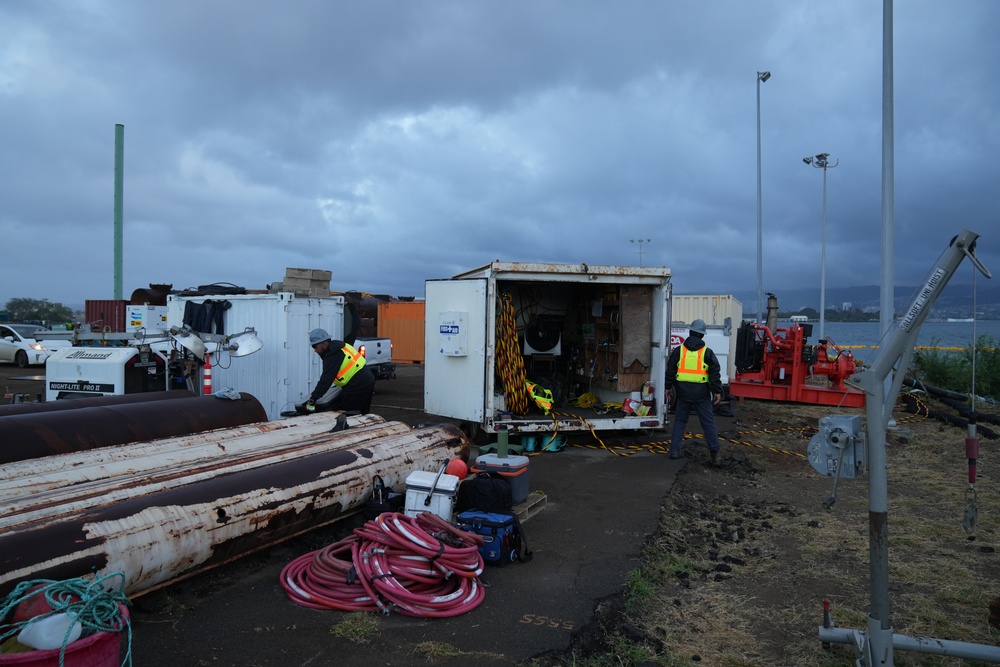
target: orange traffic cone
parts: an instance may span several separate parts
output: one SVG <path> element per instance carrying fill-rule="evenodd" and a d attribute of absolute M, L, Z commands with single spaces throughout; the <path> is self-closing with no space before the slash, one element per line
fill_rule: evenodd
<path fill-rule="evenodd" d="M 203 369 L 203 395 L 213 395 L 212 384 L 212 367 L 210 361 L 210 355 L 206 353 L 204 366 Z"/>

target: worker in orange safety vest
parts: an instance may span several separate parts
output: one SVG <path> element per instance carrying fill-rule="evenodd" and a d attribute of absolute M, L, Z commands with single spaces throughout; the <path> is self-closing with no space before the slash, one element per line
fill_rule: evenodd
<path fill-rule="evenodd" d="M 669 456 L 673 459 L 681 459 L 683 439 L 690 413 L 695 412 L 699 419 L 709 449 L 712 466 L 719 466 L 720 443 L 714 417 L 714 409 L 722 399 L 721 365 L 713 350 L 706 345 L 703 339 L 708 331 L 704 320 L 696 319 L 690 325 L 688 338 L 671 352 L 667 365 L 665 388 L 670 401 L 676 400 L 675 415 Z"/>

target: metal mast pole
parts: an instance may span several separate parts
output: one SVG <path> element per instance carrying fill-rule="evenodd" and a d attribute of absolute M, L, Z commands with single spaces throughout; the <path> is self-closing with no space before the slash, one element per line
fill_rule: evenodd
<path fill-rule="evenodd" d="M 886 432 L 895 398 L 892 390 L 896 380 L 890 377 L 889 367 L 881 370 L 881 387 L 868 389 L 870 402 L 866 405 L 869 434 L 867 445 L 869 464 L 869 518 L 870 568 L 869 657 L 878 656 L 889 667 L 894 664 L 889 598 L 888 527 Z M 883 0 L 882 214 L 882 266 L 880 296 L 880 329 L 882 350 L 891 341 L 888 337 L 894 326 L 894 243 L 893 220 L 894 212 L 893 41 L 893 0 Z M 870 401 L 872 392 L 879 392 L 883 402 Z M 956 267 L 963 256 L 959 254 L 954 261 Z M 901 365 L 898 370 L 900 377 L 906 370 Z M 913 346 L 915 335 L 906 343 Z M 879 408 L 884 414 L 875 414 Z"/>
<path fill-rule="evenodd" d="M 834 168 L 839 165 L 839 160 L 833 164 L 829 163 L 829 153 L 823 153 L 803 158 L 803 163 L 823 170 L 823 201 L 822 224 L 821 277 L 820 311 L 819 316 L 819 339 L 823 340 L 825 336 L 825 285 L 826 263 L 826 240 L 827 218 L 827 168 Z"/>
<path fill-rule="evenodd" d="M 825 340 L 825 294 L 826 260 L 827 222 L 827 166 L 824 160 L 823 169 L 823 205 L 822 228 L 821 273 L 820 313 L 819 326 L 819 341 Z"/>
<path fill-rule="evenodd" d="M 114 185 L 114 299 L 120 301 L 123 297 L 123 212 L 123 180 L 124 124 L 115 124 Z"/>
<path fill-rule="evenodd" d="M 757 117 L 757 318 L 756 323 L 763 323 L 763 311 L 762 248 L 762 205 L 761 128 L 760 95 L 760 84 L 767 81 L 771 75 L 769 71 L 758 71 L 756 87 Z"/>

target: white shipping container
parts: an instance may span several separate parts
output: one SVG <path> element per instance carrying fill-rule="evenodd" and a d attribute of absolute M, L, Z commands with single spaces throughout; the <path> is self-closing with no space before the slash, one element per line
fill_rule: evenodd
<path fill-rule="evenodd" d="M 316 298 L 298 297 L 291 293 L 281 292 L 273 294 L 185 296 L 168 295 L 169 326 L 182 326 L 187 302 L 202 304 L 207 300 L 229 302 L 230 306 L 223 314 L 224 335 L 235 335 L 252 326 L 263 345 L 262 349 L 250 355 L 234 358 L 226 352 L 210 355 L 214 391 L 230 388 L 253 395 L 263 406 L 269 419 L 278 419 L 282 411 L 293 409 L 295 404 L 305 402 L 320 377 L 322 370 L 321 360 L 312 350 L 307 336 L 313 328 L 325 328 L 334 339 L 342 339 L 344 334 L 344 297 Z"/>
<path fill-rule="evenodd" d="M 688 324 L 696 319 L 703 319 L 707 325 L 729 326 L 736 330 L 742 321 L 743 313 L 742 304 L 731 295 L 675 295 L 673 297 L 673 305 L 672 320 L 675 326 L 679 323 Z"/>
<path fill-rule="evenodd" d="M 462 421 L 475 430 L 493 434 L 503 428 L 513 434 L 530 432 L 640 429 L 661 427 L 668 421 L 664 408 L 663 382 L 669 345 L 671 293 L 670 272 L 668 268 L 496 262 L 450 278 L 425 282 L 425 412 Z M 512 370 L 498 367 L 498 328 L 503 345 L 512 347 L 523 362 L 526 377 L 553 391 L 556 406 L 548 416 L 532 404 L 527 414 L 513 414 L 511 398 L 506 396 L 503 377 L 510 377 Z M 652 387 L 651 414 L 640 416 L 615 410 L 605 412 L 571 404 L 570 399 L 594 392 L 603 403 L 619 403 L 640 393 L 646 384 Z M 516 337 L 504 331 L 502 311 L 509 309 L 515 321 Z"/>

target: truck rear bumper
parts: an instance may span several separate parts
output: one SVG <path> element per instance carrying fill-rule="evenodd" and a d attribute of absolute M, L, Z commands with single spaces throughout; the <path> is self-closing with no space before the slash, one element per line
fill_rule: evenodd
<path fill-rule="evenodd" d="M 396 364 L 393 362 L 387 362 L 368 366 L 375 376 L 376 380 L 391 379 L 395 379 L 396 375 Z"/>

